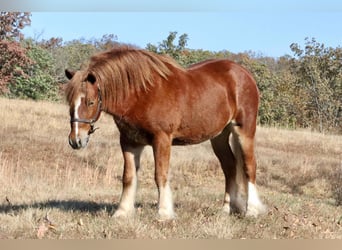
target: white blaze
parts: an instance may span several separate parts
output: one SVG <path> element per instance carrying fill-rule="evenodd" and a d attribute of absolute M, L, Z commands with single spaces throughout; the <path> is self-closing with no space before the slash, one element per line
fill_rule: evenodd
<path fill-rule="evenodd" d="M 84 95 L 80 95 L 76 100 L 75 104 L 74 113 L 74 119 L 79 119 L 79 115 L 78 114 L 79 108 L 81 104 L 81 100 L 83 96 Z M 78 122 L 74 122 L 75 128 L 75 135 L 77 138 L 78 134 Z"/>

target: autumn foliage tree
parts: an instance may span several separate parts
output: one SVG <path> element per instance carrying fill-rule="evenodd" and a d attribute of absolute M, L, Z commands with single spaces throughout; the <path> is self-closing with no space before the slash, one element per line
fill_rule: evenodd
<path fill-rule="evenodd" d="M 30 16 L 31 16 L 30 12 L 0 12 L 0 40 L 9 39 L 20 40 L 23 38 L 23 34 L 21 33 L 21 29 L 31 24 Z"/>
<path fill-rule="evenodd" d="M 0 80 L 0 93 L 8 93 L 8 84 L 10 84 L 15 77 L 27 77 L 25 71 L 33 62 L 26 54 L 27 50 L 20 45 L 19 40 L 23 38 L 23 34 L 19 31 L 26 26 L 30 24 L 30 13 L 26 12 L 0 12 Z"/>
<path fill-rule="evenodd" d="M 46 50 L 34 43 L 34 41 L 28 39 L 23 41 L 23 46 L 28 47 L 26 54 L 33 63 L 26 67 L 24 71 L 25 75 L 18 76 L 14 78 L 9 86 L 10 91 L 9 96 L 39 100 L 45 99 L 52 100 L 58 100 L 58 87 L 56 82 L 53 76 L 53 67 L 54 61 L 50 53 Z"/>
<path fill-rule="evenodd" d="M 26 78 L 29 76 L 25 73 L 26 69 L 34 62 L 26 55 L 26 49 L 22 47 L 19 43 L 15 41 L 5 40 L 0 40 L 0 93 L 4 94 L 8 92 L 8 85 L 17 77 L 21 77 Z"/>

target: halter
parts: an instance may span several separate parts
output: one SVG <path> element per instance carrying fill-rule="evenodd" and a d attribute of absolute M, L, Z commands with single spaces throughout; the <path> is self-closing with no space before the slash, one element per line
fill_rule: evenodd
<path fill-rule="evenodd" d="M 99 115 L 101 111 L 101 107 L 102 101 L 101 92 L 99 86 L 98 87 L 98 101 L 97 110 L 95 115 L 94 118 L 90 119 L 76 118 L 71 118 L 70 121 L 72 123 L 77 122 L 82 123 L 89 124 L 91 128 L 90 129 L 88 133 L 89 135 L 95 132 L 98 128 L 94 128 L 95 122 L 96 122 Z"/>

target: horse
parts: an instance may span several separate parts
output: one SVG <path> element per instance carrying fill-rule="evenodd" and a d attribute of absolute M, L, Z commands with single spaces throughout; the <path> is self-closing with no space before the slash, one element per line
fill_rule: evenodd
<path fill-rule="evenodd" d="M 154 177 L 158 192 L 158 219 L 167 220 L 175 218 L 174 207 L 169 177 L 170 152 L 172 145 L 186 145 L 195 144 L 210 140 L 213 151 L 219 161 L 225 177 L 225 189 L 223 203 L 223 211 L 232 214 L 257 216 L 265 212 L 265 207 L 260 200 L 256 187 L 256 160 L 254 150 L 259 100 L 259 92 L 255 80 L 247 70 L 238 64 L 226 59 L 212 59 L 195 64 L 187 68 L 181 66 L 169 56 L 158 54 L 129 45 L 121 45 L 107 51 L 96 54 L 91 57 L 86 68 L 78 71 L 65 70 L 66 76 L 69 80 L 66 89 L 66 96 L 70 109 L 70 125 L 69 144 L 74 150 L 86 147 L 90 136 L 95 130 L 94 126 L 102 111 L 111 115 L 120 133 L 120 144 L 124 160 L 122 183 L 122 192 L 118 208 L 113 217 L 124 217 L 134 215 L 137 184 L 137 174 L 140 167 L 140 156 L 145 146 L 150 145 L 153 150 L 155 172 Z"/>

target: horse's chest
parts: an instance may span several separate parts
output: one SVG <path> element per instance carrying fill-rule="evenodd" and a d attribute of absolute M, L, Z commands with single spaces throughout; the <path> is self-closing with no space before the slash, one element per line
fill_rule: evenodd
<path fill-rule="evenodd" d="M 116 118 L 114 119 L 119 130 L 121 134 L 125 136 L 129 140 L 139 144 L 145 144 L 143 145 L 151 144 L 152 139 L 152 135 L 146 131 L 128 122 L 123 119 L 118 119 Z"/>

